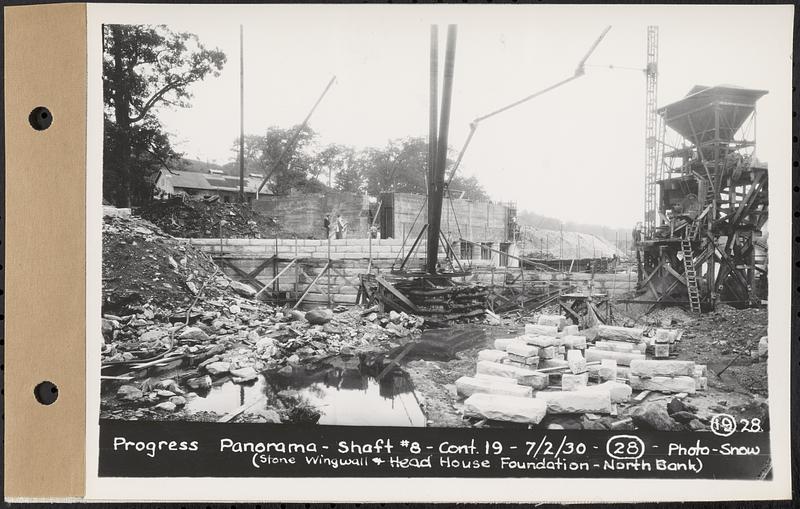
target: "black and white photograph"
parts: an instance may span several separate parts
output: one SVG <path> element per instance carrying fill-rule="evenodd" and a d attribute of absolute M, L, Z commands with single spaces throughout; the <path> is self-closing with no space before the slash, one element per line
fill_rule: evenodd
<path fill-rule="evenodd" d="M 769 233 L 787 240 L 790 163 L 788 157 L 791 26 L 772 32 L 779 12 L 738 6 L 722 18 L 713 6 L 669 6 L 589 11 L 541 8 L 482 10 L 382 10 L 389 6 L 268 7 L 201 16 L 204 6 L 183 7 L 183 16 L 106 16 L 102 24 L 102 118 L 102 286 L 100 346 L 88 354 L 99 365 L 100 421 L 216 423 L 223 429 L 262 424 L 305 430 L 339 426 L 552 432 L 689 433 L 701 438 L 748 431 L 770 435 L 775 362 L 788 363 L 788 344 L 775 361 L 774 313 L 789 314 L 787 272 L 775 280 L 769 256 L 786 272 L 786 252 L 777 253 Z M 768 444 L 742 477 L 767 482 L 775 475 Z M 783 217 L 770 216 L 770 196 L 781 192 Z"/>

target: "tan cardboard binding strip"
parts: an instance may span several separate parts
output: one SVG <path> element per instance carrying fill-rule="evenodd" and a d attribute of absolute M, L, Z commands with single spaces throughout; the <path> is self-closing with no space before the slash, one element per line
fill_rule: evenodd
<path fill-rule="evenodd" d="M 5 7 L 6 266 L 5 377 L 5 497 L 83 497 L 85 487 L 85 226 L 86 99 L 86 5 L 80 4 Z M 36 402 L 33 389 L 40 381 L 51 381 L 59 387 L 58 401 L 48 406 Z M 53 124 L 44 131 L 35 131 L 27 120 L 32 108 L 44 106 L 52 112 Z"/>

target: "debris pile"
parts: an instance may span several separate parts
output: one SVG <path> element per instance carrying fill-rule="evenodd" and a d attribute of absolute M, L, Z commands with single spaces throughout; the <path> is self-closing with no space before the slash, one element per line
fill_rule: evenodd
<path fill-rule="evenodd" d="M 251 208 L 249 204 L 227 203 L 216 200 L 185 200 L 180 197 L 167 200 L 154 201 L 142 208 L 139 212 L 142 217 L 150 221 L 169 234 L 176 237 L 191 238 L 269 238 L 281 233 L 278 226 L 271 218 L 263 216 Z"/>
<path fill-rule="evenodd" d="M 222 274 L 209 257 L 169 236 L 152 224 L 139 218 L 114 215 L 105 219 L 103 230 L 103 262 L 102 373 L 105 384 L 104 410 L 145 408 L 150 412 L 166 414 L 180 410 L 187 401 L 227 376 L 235 383 L 251 382 L 262 372 L 273 370 L 286 375 L 306 363 L 341 354 L 353 355 L 378 350 L 388 351 L 409 340 L 424 325 L 421 318 L 401 313 L 381 314 L 376 308 L 365 310 L 354 308 L 317 309 L 306 312 L 276 308 L 254 299 L 255 290 Z"/>

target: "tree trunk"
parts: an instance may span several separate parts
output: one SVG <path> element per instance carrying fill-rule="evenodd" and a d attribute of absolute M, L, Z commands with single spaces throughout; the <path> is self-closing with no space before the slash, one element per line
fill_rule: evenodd
<path fill-rule="evenodd" d="M 131 150 L 130 127 L 130 107 L 129 96 L 124 79 L 125 73 L 122 47 L 124 43 L 124 38 L 120 26 L 116 25 L 111 28 L 113 40 L 114 78 L 113 88 L 115 122 L 117 126 L 117 138 L 113 158 L 119 180 L 115 195 L 115 204 L 119 207 L 131 207 L 131 173 L 130 168 Z"/>

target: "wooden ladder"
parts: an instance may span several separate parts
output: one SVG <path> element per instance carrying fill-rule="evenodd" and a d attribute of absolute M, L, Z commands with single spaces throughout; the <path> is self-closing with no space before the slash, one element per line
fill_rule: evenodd
<path fill-rule="evenodd" d="M 691 242 L 697 234 L 697 230 L 699 226 L 699 221 L 694 221 L 687 226 L 685 235 L 681 241 L 681 246 L 683 255 L 684 275 L 685 275 L 690 307 L 693 313 L 700 313 L 700 298 L 696 272 L 694 265 L 693 254 Z"/>

